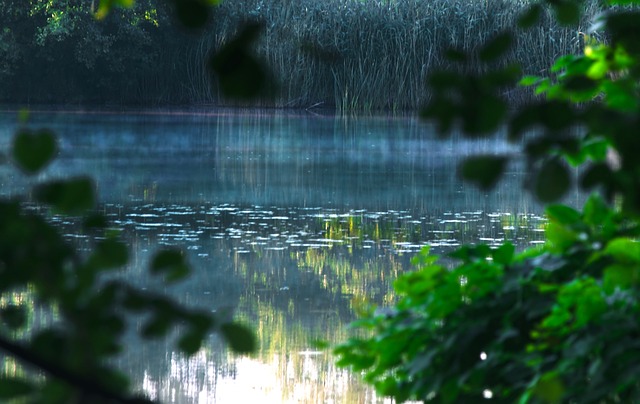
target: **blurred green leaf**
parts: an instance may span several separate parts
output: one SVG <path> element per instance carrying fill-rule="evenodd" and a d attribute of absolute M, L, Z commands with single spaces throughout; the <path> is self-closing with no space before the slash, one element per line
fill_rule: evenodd
<path fill-rule="evenodd" d="M 5 400 L 12 400 L 17 398 L 23 396 L 33 393 L 35 386 L 31 383 L 21 378 L 12 376 L 2 375 L 0 378 L 0 399 Z"/>
<path fill-rule="evenodd" d="M 108 221 L 106 217 L 102 214 L 94 213 L 87 216 L 83 221 L 83 227 L 86 231 L 86 229 L 105 229 L 108 225 Z"/>
<path fill-rule="evenodd" d="M 460 171 L 462 177 L 478 186 L 483 190 L 489 190 L 493 188 L 503 173 L 508 161 L 507 157 L 495 156 L 473 156 L 463 160 Z"/>
<path fill-rule="evenodd" d="M 180 350 L 184 353 L 188 355 L 192 355 L 198 352 L 202 345 L 203 340 L 203 336 L 197 333 L 193 333 L 189 332 L 181 336 L 178 341 L 178 346 Z"/>
<path fill-rule="evenodd" d="M 565 392 L 565 386 L 559 374 L 555 372 L 548 372 L 541 377 L 535 385 L 534 392 L 534 396 L 543 402 L 551 404 L 562 402 L 562 398 Z"/>
<path fill-rule="evenodd" d="M 510 49 L 513 43 L 513 34 L 510 32 L 502 32 L 490 40 L 480 49 L 479 56 L 480 60 L 486 62 L 491 62 L 496 60 L 504 56 L 506 52 Z"/>
<path fill-rule="evenodd" d="M 556 201 L 562 198 L 566 193 L 568 191 L 571 184 L 571 179 L 567 168 L 557 157 L 546 161 L 538 172 L 535 181 L 535 194 L 540 201 L 547 203 Z"/>
<path fill-rule="evenodd" d="M 530 28 L 537 24 L 539 21 L 543 11 L 541 4 L 535 3 L 537 4 L 530 5 L 518 18 L 517 23 L 519 27 L 525 29 Z"/>
<path fill-rule="evenodd" d="M 536 76 L 527 75 L 527 76 L 522 77 L 518 84 L 522 86 L 531 86 L 537 84 L 541 79 L 540 77 Z"/>
<path fill-rule="evenodd" d="M 141 331 L 141 335 L 145 338 L 155 338 L 160 337 L 166 335 L 170 331 L 173 326 L 174 317 L 162 312 L 158 312 L 153 315 L 143 326 Z"/>
<path fill-rule="evenodd" d="M 241 325 L 234 323 L 229 323 L 222 325 L 221 330 L 225 340 L 230 346 L 235 353 L 250 353 L 256 350 L 256 343 L 254 334 L 247 328 Z"/>
<path fill-rule="evenodd" d="M 88 264 L 92 267 L 101 270 L 119 268 L 125 265 L 128 261 L 129 255 L 127 246 L 122 242 L 112 238 L 108 238 L 97 243 L 93 252 L 89 257 Z"/>
<path fill-rule="evenodd" d="M 209 5 L 209 1 L 203 0 L 172 0 L 174 4 L 177 17 L 184 26 L 190 28 L 201 28 L 206 25 L 210 18 L 211 12 Z"/>
<path fill-rule="evenodd" d="M 181 280 L 188 276 L 190 272 L 189 266 L 187 264 L 181 251 L 177 249 L 166 249 L 158 252 L 152 260 L 150 268 L 151 273 L 156 274 L 163 274 L 166 282 L 173 282 Z"/>
<path fill-rule="evenodd" d="M 12 155 L 17 165 L 26 173 L 32 175 L 40 171 L 48 165 L 54 158 L 58 151 L 56 139 L 53 133 L 48 130 L 42 130 L 34 132 L 26 130 L 21 130 L 16 135 L 14 139 Z"/>
<path fill-rule="evenodd" d="M 617 289 L 627 289 L 637 284 L 640 277 L 640 265 L 617 264 L 613 264 L 605 267 L 603 274 L 603 284 L 604 290 L 608 293 L 612 293 Z"/>
<path fill-rule="evenodd" d="M 462 120 L 463 132 L 465 136 L 471 137 L 479 135 L 491 135 L 503 124 L 503 120 L 506 116 L 508 112 L 508 108 L 507 103 L 496 95 L 483 93 L 482 95 L 474 98 L 474 94 L 466 94 L 469 100 L 482 99 L 482 102 L 473 101 L 475 107 L 461 109 L 460 113 Z"/>
<path fill-rule="evenodd" d="M 604 252 L 612 256 L 617 262 L 632 264 L 640 264 L 640 243 L 634 240 L 623 238 L 618 238 L 610 241 L 607 245 Z"/>
<path fill-rule="evenodd" d="M 547 0 L 548 3 L 550 3 L 554 10 L 556 18 L 559 23 L 563 25 L 573 25 L 578 24 L 581 15 L 580 2 L 573 0 Z"/>
<path fill-rule="evenodd" d="M 265 66 L 254 55 L 251 49 L 263 27 L 261 23 L 246 23 L 237 35 L 210 58 L 209 66 L 213 73 L 217 76 L 221 91 L 226 97 L 243 100 L 252 99 L 264 94 L 267 88 L 268 77 Z"/>
<path fill-rule="evenodd" d="M 57 212 L 68 214 L 79 214 L 95 207 L 95 198 L 93 182 L 89 178 L 83 177 L 66 180 L 61 180 L 53 181 L 36 186 L 34 190 L 34 195 L 37 201 L 52 206 Z"/>
<path fill-rule="evenodd" d="M 547 216 L 551 220 L 559 223 L 565 225 L 572 225 L 580 222 L 581 218 L 581 214 L 576 210 L 568 206 L 559 204 L 553 204 L 545 207 L 545 212 Z"/>
<path fill-rule="evenodd" d="M 508 265 L 512 262 L 515 252 L 515 246 L 511 243 L 508 242 L 503 244 L 499 247 L 492 251 L 493 258 L 496 263 L 503 265 Z"/>

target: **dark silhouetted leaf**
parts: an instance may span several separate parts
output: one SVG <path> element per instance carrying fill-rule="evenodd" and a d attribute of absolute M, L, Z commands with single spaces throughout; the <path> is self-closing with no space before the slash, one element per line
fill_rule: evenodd
<path fill-rule="evenodd" d="M 494 61 L 504 56 L 505 54 L 510 48 L 513 42 L 513 35 L 509 32 L 504 32 L 499 34 L 495 37 L 486 43 L 481 49 L 479 53 L 480 60 L 485 62 L 489 62 Z"/>
<path fill-rule="evenodd" d="M 203 0 L 173 0 L 175 5 L 176 14 L 180 22 L 185 26 L 189 28 L 201 28 L 209 21 L 211 10 Z"/>
<path fill-rule="evenodd" d="M 539 109 L 535 106 L 528 106 L 519 109 L 511 119 L 508 125 L 508 139 L 511 141 L 520 141 L 525 133 L 540 123 L 539 120 Z"/>
<path fill-rule="evenodd" d="M 579 2 L 572 0 L 546 0 L 551 4 L 553 8 L 558 22 L 563 25 L 574 25 L 579 23 L 581 13 L 580 6 L 581 6 Z"/>
<path fill-rule="evenodd" d="M 508 160 L 506 157 L 494 156 L 475 156 L 466 159 L 462 164 L 460 171 L 461 174 L 464 179 L 473 183 L 480 187 L 483 190 L 488 190 L 494 187 L 506 167 Z"/>
<path fill-rule="evenodd" d="M 5 400 L 15 399 L 21 396 L 29 394 L 33 392 L 35 388 L 32 384 L 20 378 L 4 375 L 0 379 L 0 399 Z"/>
<path fill-rule="evenodd" d="M 518 17 L 517 23 L 519 27 L 524 29 L 532 27 L 538 23 L 542 14 L 542 6 L 539 4 L 533 4 L 525 11 Z"/>
<path fill-rule="evenodd" d="M 553 158 L 545 162 L 540 170 L 537 174 L 535 185 L 535 194 L 540 201 L 547 203 L 556 201 L 563 197 L 569 188 L 571 183 L 570 176 L 567 167 L 558 159 Z"/>
<path fill-rule="evenodd" d="M 141 335 L 145 338 L 155 338 L 163 336 L 167 334 L 173 325 L 173 317 L 162 313 L 156 313 L 143 327 L 141 331 Z"/>
<path fill-rule="evenodd" d="M 609 167 L 604 163 L 599 163 L 588 167 L 581 177 L 581 186 L 585 189 L 589 190 L 599 186 L 605 185 L 613 185 L 614 181 L 614 174 L 610 167 Z"/>
<path fill-rule="evenodd" d="M 606 31 L 611 37 L 614 43 L 619 43 L 624 46 L 626 51 L 634 53 L 640 53 L 640 11 L 635 10 L 633 11 L 627 10 L 627 11 L 609 14 L 606 18 Z"/>
<path fill-rule="evenodd" d="M 128 260 L 128 248 L 124 243 L 114 239 L 111 238 L 101 241 L 97 244 L 93 253 L 89 259 L 89 265 L 100 270 L 118 268 L 124 266 Z"/>
<path fill-rule="evenodd" d="M 465 136 L 488 135 L 492 134 L 503 124 L 503 120 L 508 112 L 508 108 L 506 102 L 496 96 L 488 94 L 479 94 L 479 97 L 474 97 L 475 101 L 475 105 L 471 108 L 464 108 L 461 112 L 463 123 L 463 131 Z M 468 96 L 472 96 L 470 93 Z"/>
<path fill-rule="evenodd" d="M 181 351 L 188 355 L 192 355 L 196 353 L 200 348 L 202 346 L 203 338 L 202 336 L 196 333 L 187 333 L 180 337 L 178 341 L 178 346 Z"/>
<path fill-rule="evenodd" d="M 236 323 L 228 323 L 221 326 L 221 331 L 226 341 L 235 352 L 240 353 L 250 353 L 256 350 L 256 346 L 255 337 L 249 329 Z"/>
<path fill-rule="evenodd" d="M 441 137 L 451 131 L 455 122 L 457 116 L 458 110 L 457 106 L 448 100 L 446 99 L 434 99 L 420 112 L 422 118 L 434 120 L 437 124 L 437 132 Z"/>
<path fill-rule="evenodd" d="M 108 226 L 108 222 L 106 217 L 102 214 L 95 213 L 97 214 L 92 214 L 86 217 L 83 222 L 83 227 L 86 229 L 103 229 Z"/>
<path fill-rule="evenodd" d="M 52 132 L 45 130 L 34 132 L 24 130 L 17 133 L 14 140 L 13 147 L 13 157 L 17 165 L 27 174 L 35 174 L 47 166 L 53 159 L 57 152 L 57 146 L 56 139 Z"/>
<path fill-rule="evenodd" d="M 262 29 L 262 24 L 256 23 L 250 23 L 245 25 L 237 36 L 225 45 L 211 57 L 209 65 L 212 71 L 217 75 L 221 91 L 226 97 L 243 100 L 255 98 L 263 94 L 267 87 L 267 80 L 268 76 L 264 65 L 258 61 L 251 51 L 251 47 Z"/>
<path fill-rule="evenodd" d="M 37 186 L 34 191 L 35 197 L 39 202 L 51 205 L 57 212 L 68 214 L 78 214 L 93 208 L 95 204 L 95 199 L 93 182 L 88 178 L 76 178 L 74 179 L 54 181 Z"/>
<path fill-rule="evenodd" d="M 165 281 L 170 282 L 174 282 L 182 279 L 189 275 L 190 271 L 189 267 L 185 261 L 182 252 L 176 249 L 167 249 L 158 252 L 154 257 L 151 263 L 150 269 L 151 273 L 158 274 L 164 274 Z"/>

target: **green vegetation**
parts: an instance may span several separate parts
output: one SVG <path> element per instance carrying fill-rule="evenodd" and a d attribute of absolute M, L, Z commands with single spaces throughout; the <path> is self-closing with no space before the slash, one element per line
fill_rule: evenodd
<path fill-rule="evenodd" d="M 126 267 L 129 257 L 128 248 L 103 215 L 94 212 L 96 197 L 93 182 L 85 176 L 37 183 L 27 195 L 0 200 L 0 348 L 4 365 L 0 374 L 0 400 L 5 402 L 69 403 L 104 402 L 138 403 L 149 402 L 146 398 L 130 395 L 128 379 L 110 364 L 125 349 L 124 338 L 131 320 L 138 315 L 142 320 L 141 327 L 136 331 L 145 341 L 173 335 L 177 350 L 186 355 L 197 353 L 211 333 L 218 333 L 235 352 L 246 353 L 255 350 L 254 335 L 244 327 L 222 316 L 212 315 L 209 310 L 188 309 L 159 293 L 137 288 L 117 276 L 117 271 Z M 33 177 L 42 172 L 56 157 L 58 146 L 54 134 L 46 130 L 33 130 L 28 127 L 28 112 L 21 112 L 19 127 L 6 157 L 26 176 Z M 149 264 L 149 273 L 159 278 L 168 286 L 185 278 L 191 272 L 182 252 L 174 248 L 157 251 Z M 51 221 L 52 215 L 70 215 L 81 219 L 83 233 L 92 235 L 94 242 L 88 252 L 77 251 Z M 73 13 L 77 8 L 66 4 L 62 10 L 52 10 L 63 2 L 37 2 L 30 12 L 36 13 L 43 7 L 56 18 L 65 19 L 66 12 Z M 58 35 L 67 35 L 64 27 L 49 19 L 51 31 Z M 28 207 L 27 200 L 49 209 L 43 213 Z M 3 7 L 3 12 L 14 13 L 25 10 L 19 7 Z M 246 94 L 246 88 L 231 86 L 228 91 Z M 242 45 L 226 47 L 227 51 L 243 51 Z M 103 7 L 111 2 L 101 2 L 101 12 L 108 12 Z M 194 23 L 182 15 L 184 22 Z"/>
<path fill-rule="evenodd" d="M 518 14 L 529 2 L 507 0 L 477 1 L 473 0 L 395 1 L 378 0 L 274 1 L 250 0 L 222 2 L 208 18 L 200 9 L 204 1 L 137 1 L 131 8 L 115 10 L 100 21 L 91 18 L 97 2 L 4 0 L 0 9 L 0 100 L 11 103 L 180 105 L 191 104 L 238 105 L 238 101 L 224 96 L 224 83 L 243 83 L 247 76 L 261 80 L 261 101 L 251 100 L 252 105 L 271 107 L 303 108 L 326 107 L 343 111 L 416 110 L 429 99 L 423 83 L 433 70 L 455 68 L 455 64 L 441 56 L 449 48 L 471 53 L 497 32 L 514 25 Z M 585 32 L 600 9 L 596 0 L 588 0 L 583 17 L 569 26 L 558 25 L 547 8 L 534 29 L 519 32 L 506 59 L 519 61 L 528 74 L 542 74 L 558 55 L 577 53 L 582 45 L 581 32 Z M 255 73 L 259 60 L 269 69 L 258 74 L 245 75 L 237 66 L 230 69 L 238 78 L 219 76 L 226 69 L 210 57 L 233 39 L 247 20 L 256 22 L 240 39 L 251 53 L 238 53 L 236 59 L 249 60 L 248 55 L 257 56 L 244 67 Z M 190 24 L 200 24 L 203 28 L 186 30 L 174 23 L 174 9 Z M 511 100 L 521 102 L 525 93 L 514 89 L 509 95 Z M 483 70 L 479 62 L 466 67 L 471 71 Z M 213 79 L 209 70 L 212 65 L 218 75 Z M 190 21 L 194 15 L 202 16 L 201 20 Z"/>
<path fill-rule="evenodd" d="M 611 1 L 612 5 L 596 22 L 607 38 L 602 43 L 589 36 L 582 55 L 566 55 L 556 60 L 549 77 L 525 77 L 520 84 L 535 86 L 536 93 L 545 95 L 509 113 L 503 89 L 516 83 L 522 67 L 501 63 L 516 43 L 513 31 L 504 31 L 473 54 L 450 53 L 462 66 L 480 59 L 488 69 L 481 74 L 461 74 L 449 71 L 434 73 L 429 80 L 434 95 L 423 115 L 437 121 L 443 134 L 460 125 L 469 137 L 490 136 L 499 126 L 507 124 L 512 141 L 523 141 L 530 177 L 526 185 L 544 203 L 560 200 L 572 184 L 568 164 L 581 167 L 577 186 L 602 193 L 592 195 L 580 211 L 561 204 L 549 204 L 546 211 L 549 220 L 544 247 L 517 253 L 509 242 L 493 249 L 485 245 L 465 246 L 450 254 L 458 263 L 450 268 L 424 250 L 415 260 L 417 271 L 400 277 L 394 285 L 400 299 L 389 308 L 367 308 L 362 319 L 353 324 L 361 333 L 336 349 L 340 364 L 363 374 L 366 381 L 374 385 L 380 393 L 401 400 L 414 399 L 442 403 L 491 401 L 510 403 L 600 403 L 633 402 L 640 400 L 638 340 L 640 305 L 640 245 L 637 240 L 640 235 L 640 168 L 638 130 L 640 123 L 640 46 L 640 14 L 636 8 L 623 8 Z M 463 163 L 460 174 L 488 190 L 498 181 L 507 163 L 507 156 L 476 156 Z M 569 26 L 580 20 L 583 1 L 547 1 L 559 21 Z M 536 29 L 545 3 L 531 6 L 519 20 L 518 30 Z"/>

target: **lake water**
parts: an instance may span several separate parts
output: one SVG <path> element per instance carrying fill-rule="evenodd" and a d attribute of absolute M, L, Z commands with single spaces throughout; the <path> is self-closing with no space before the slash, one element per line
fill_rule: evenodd
<path fill-rule="evenodd" d="M 186 359 L 165 342 L 154 342 L 143 347 L 132 337 L 126 340 L 130 351 L 117 362 L 131 376 L 136 388 L 163 402 L 188 403 L 362 403 L 383 401 L 355 375 L 335 367 L 331 355 L 315 348 L 314 340 L 336 343 L 349 337 L 347 324 L 355 318 L 354 308 L 364 300 L 384 305 L 393 301 L 392 280 L 411 269 L 410 258 L 426 244 L 436 253 L 443 254 L 461 244 L 482 242 L 495 245 L 509 239 L 521 248 L 542 242 L 544 225 L 540 207 L 519 189 L 524 175 L 518 164 L 511 166 L 504 180 L 492 193 L 484 194 L 459 181 L 455 167 L 463 156 L 479 153 L 517 153 L 517 148 L 501 140 L 470 141 L 457 137 L 440 141 L 429 126 L 409 118 L 346 118 L 298 113 L 201 111 L 120 113 L 52 112 L 31 113 L 30 128 L 49 127 L 60 136 L 61 156 L 36 181 L 83 174 L 91 175 L 96 181 L 102 211 L 121 228 L 132 253 L 131 267 L 124 274 L 131 282 L 146 288 L 161 288 L 183 303 L 233 315 L 256 331 L 260 351 L 248 357 L 231 355 L 213 335 L 199 354 Z M 143 274 L 152 254 L 161 246 L 178 246 L 187 252 L 194 274 L 187 282 L 166 289 Z M 5 164 L 0 166 L 0 186 L 4 195 L 25 192 L 25 178 Z M 16 125 L 15 112 L 0 112 L 0 147 L 7 151 Z M 58 217 L 57 222 L 80 247 L 89 242 L 73 233 L 72 223 Z"/>

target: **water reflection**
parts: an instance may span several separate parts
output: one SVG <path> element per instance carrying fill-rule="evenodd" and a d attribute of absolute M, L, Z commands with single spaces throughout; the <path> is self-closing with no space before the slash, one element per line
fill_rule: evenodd
<path fill-rule="evenodd" d="M 336 368 L 330 356 L 314 349 L 314 340 L 341 341 L 348 337 L 347 323 L 354 319 L 354 308 L 366 300 L 380 304 L 393 302 L 392 284 L 398 275 L 410 269 L 410 258 L 425 245 L 441 255 L 463 243 L 514 241 L 520 248 L 541 242 L 544 223 L 539 208 L 518 190 L 523 176 L 516 164 L 494 193 L 484 195 L 459 182 L 454 170 L 461 156 L 481 152 L 514 153 L 514 148 L 501 141 L 468 142 L 458 138 L 441 141 L 416 120 L 377 118 L 350 120 L 328 117 L 248 113 L 244 114 L 34 114 L 31 124 L 49 126 L 61 136 L 61 157 L 40 179 L 89 173 L 96 179 L 103 212 L 119 227 L 132 250 L 132 264 L 122 276 L 148 289 L 165 288 L 143 271 L 158 246 L 178 246 L 186 251 L 195 273 L 187 282 L 164 290 L 182 302 L 213 311 L 228 311 L 255 329 L 261 345 L 257 355 L 241 358 L 230 355 L 213 335 L 200 353 L 187 359 L 174 352 L 170 344 L 155 342 L 142 347 L 132 335 L 126 339 L 131 351 L 117 363 L 131 375 L 138 388 L 163 402 L 192 403 L 262 402 L 330 403 L 383 401 L 371 390 L 358 382 L 356 376 Z M 4 166 L 0 168 L 0 180 L 3 194 L 23 191 L 23 179 Z M 8 147 L 14 126 L 12 114 L 0 114 L 0 146 Z M 83 249 L 92 241 L 79 235 L 72 220 L 57 218 L 57 224 Z"/>

